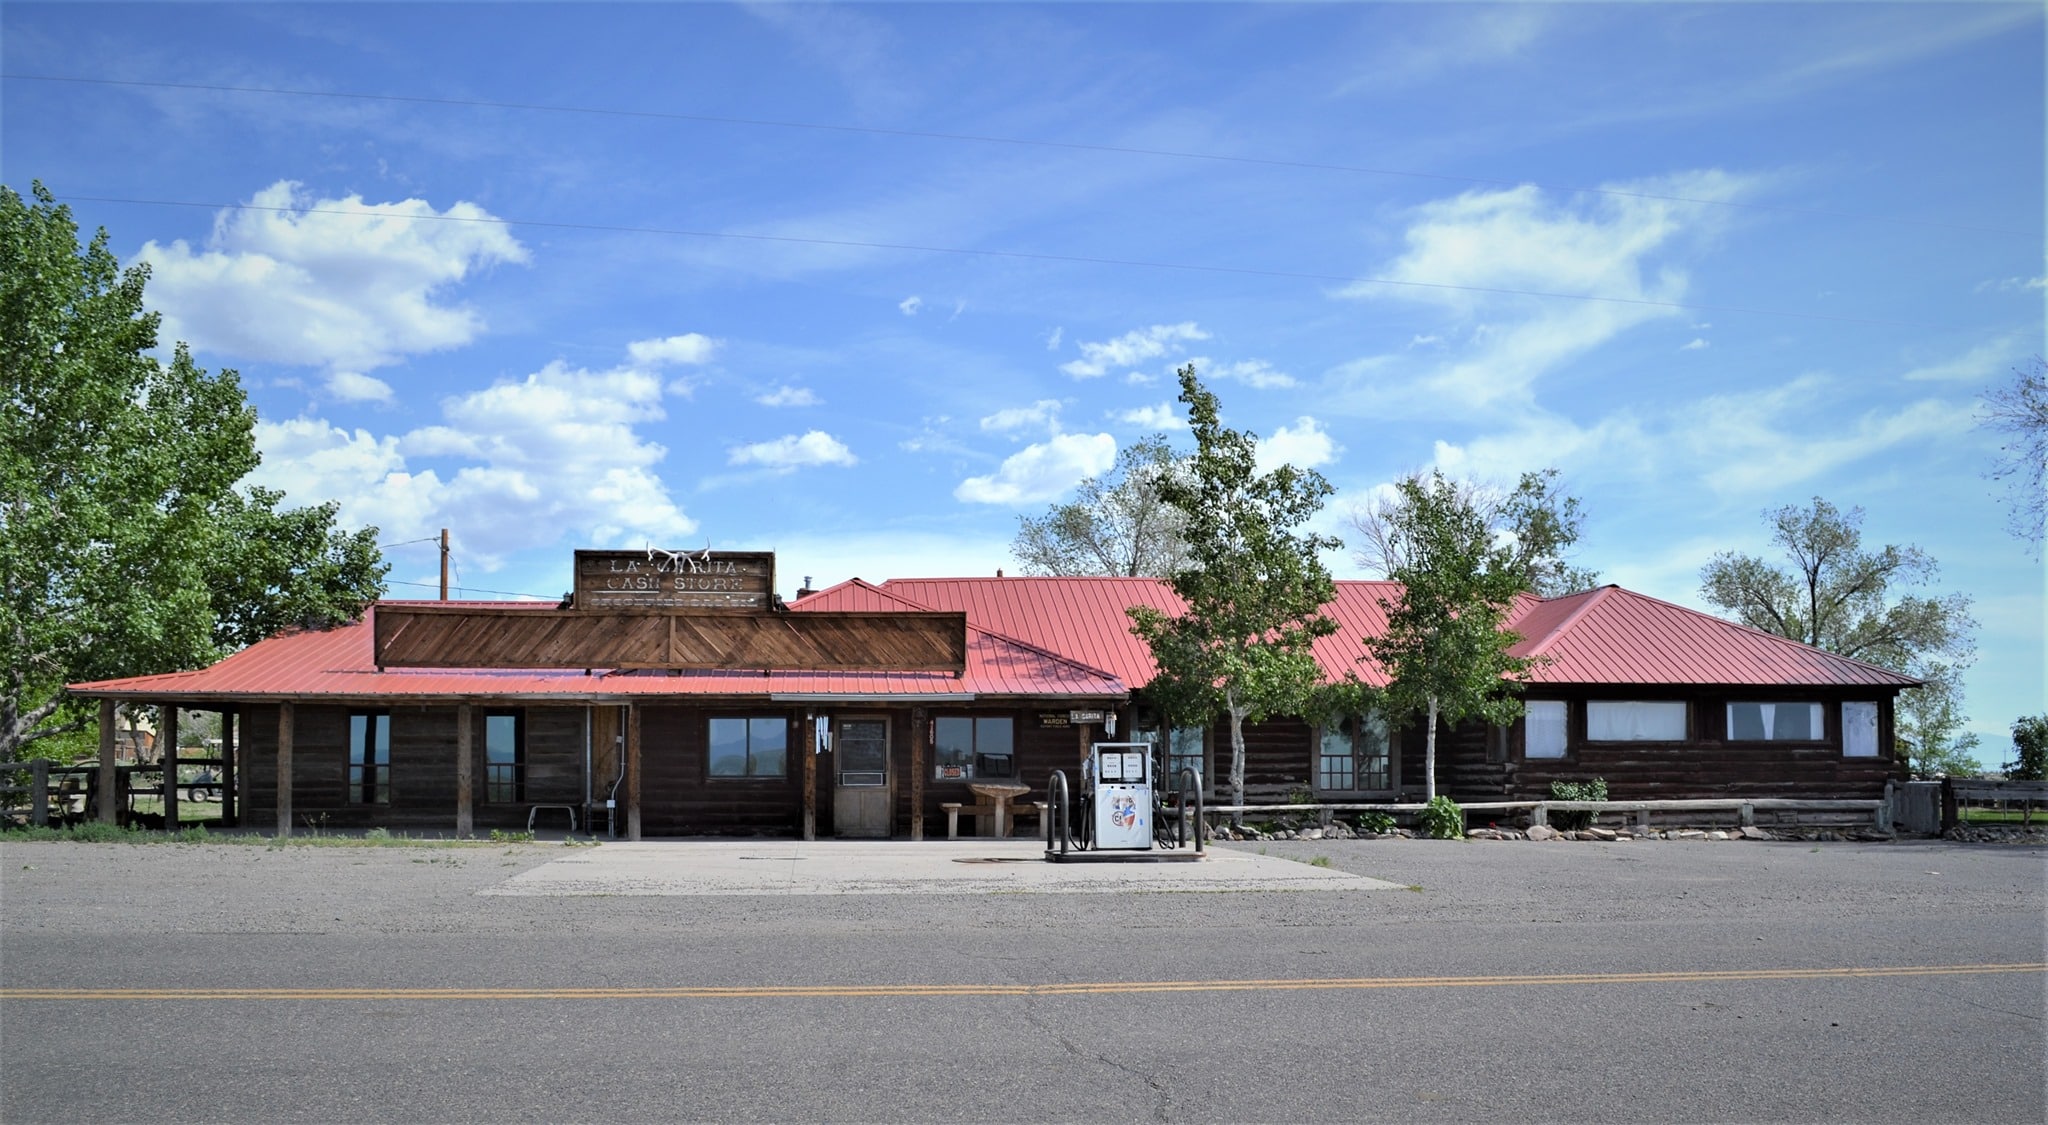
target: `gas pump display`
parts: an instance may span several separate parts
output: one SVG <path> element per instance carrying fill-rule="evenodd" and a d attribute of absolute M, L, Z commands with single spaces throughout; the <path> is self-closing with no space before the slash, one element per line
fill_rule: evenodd
<path fill-rule="evenodd" d="M 1096 849 L 1149 850 L 1153 845 L 1152 824 L 1153 794 L 1149 747 L 1144 744 L 1097 744 L 1091 751 L 1089 779 L 1092 786 L 1093 834 Z"/>

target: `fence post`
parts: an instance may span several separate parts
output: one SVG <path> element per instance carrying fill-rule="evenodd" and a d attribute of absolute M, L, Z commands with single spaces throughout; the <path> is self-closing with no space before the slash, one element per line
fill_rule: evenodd
<path fill-rule="evenodd" d="M 32 826 L 43 827 L 48 825 L 49 803 L 48 778 L 51 761 L 39 758 L 31 761 L 31 783 L 30 822 Z"/>
<path fill-rule="evenodd" d="M 1531 826 L 1548 826 L 1548 808 L 1546 803 L 1538 802 L 1533 807 L 1531 811 Z"/>
<path fill-rule="evenodd" d="M 1957 801 L 1951 777 L 1943 777 L 1941 783 L 1941 831 L 1945 833 L 1957 826 L 1959 819 Z"/>

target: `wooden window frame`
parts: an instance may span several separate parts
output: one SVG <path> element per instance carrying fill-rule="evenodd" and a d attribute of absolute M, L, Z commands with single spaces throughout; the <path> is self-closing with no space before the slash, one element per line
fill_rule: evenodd
<path fill-rule="evenodd" d="M 1727 743 L 1748 746 L 1824 746 L 1832 744 L 1829 712 L 1833 709 L 1827 701 L 1813 698 L 1777 700 L 1731 699 L 1725 701 L 1722 707 L 1722 719 L 1725 725 L 1724 738 Z M 1800 739 L 1778 739 L 1767 736 L 1760 738 L 1740 738 L 1736 736 L 1733 709 L 1739 706 L 1809 706 L 1818 720 L 1819 731 L 1815 737 Z M 1839 716 L 1834 722 L 1839 725 Z"/>
<path fill-rule="evenodd" d="M 1351 736 L 1350 769 L 1352 784 L 1348 787 L 1329 787 L 1324 784 L 1323 760 L 1326 756 L 1323 751 L 1324 738 L 1329 726 L 1329 719 L 1312 726 L 1311 765 L 1314 792 L 1318 794 L 1381 794 L 1397 792 L 1397 736 L 1395 728 L 1382 716 L 1378 717 L 1384 740 L 1385 765 L 1383 786 L 1362 786 L 1359 781 L 1364 772 L 1358 741 L 1365 725 L 1376 717 L 1370 713 L 1347 717 L 1355 719 L 1361 728 Z"/>

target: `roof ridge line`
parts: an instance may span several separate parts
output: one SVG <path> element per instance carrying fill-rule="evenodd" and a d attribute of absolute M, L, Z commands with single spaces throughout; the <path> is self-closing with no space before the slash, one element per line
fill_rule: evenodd
<path fill-rule="evenodd" d="M 1569 613 L 1565 618 L 1552 628 L 1527 651 L 1530 656 L 1543 655 L 1551 642 L 1561 637 L 1589 612 L 1595 603 L 1601 600 L 1609 590 L 1620 589 L 1617 585 L 1610 583 L 1588 592 L 1583 602 Z M 1508 627 L 1512 629 L 1512 623 L 1507 623 Z"/>
<path fill-rule="evenodd" d="M 1002 632 L 978 625 L 968 616 L 967 627 L 971 630 L 1019 647 L 1066 665 L 1123 685 L 1127 691 L 1131 689 L 1117 674 Z"/>

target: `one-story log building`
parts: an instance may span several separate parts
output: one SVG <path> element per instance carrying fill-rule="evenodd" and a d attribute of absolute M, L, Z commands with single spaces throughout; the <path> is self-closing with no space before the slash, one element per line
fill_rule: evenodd
<path fill-rule="evenodd" d="M 116 702 L 222 712 L 227 819 L 284 833 L 310 825 L 450 831 L 528 827 L 537 815 L 625 835 L 771 834 L 921 839 L 948 804 L 974 804 L 969 785 L 1007 780 L 1041 801 L 1053 770 L 1075 771 L 1091 741 L 1144 739 L 1161 746 L 1164 767 L 1198 766 L 1214 799 L 1230 758 L 1227 728 L 1162 730 L 1142 690 L 1156 670 L 1126 611 L 1137 604 L 1177 613 L 1179 600 L 1160 579 L 1014 577 L 851 581 L 781 603 L 769 554 L 577 551 L 575 591 L 558 604 L 382 601 L 355 624 L 278 635 L 201 670 L 71 685 L 73 694 L 101 700 L 103 739 Z M 1894 750 L 1894 702 L 1914 678 L 1608 585 L 1557 599 L 1523 598 L 1511 617 L 1519 655 L 1539 658 L 1526 691 L 1527 715 L 1508 728 L 1444 727 L 1438 738 L 1439 789 L 1462 801 L 1541 800 L 1554 780 L 1605 779 L 1614 800 L 1743 796 L 1872 800 L 1903 770 Z M 1419 799 L 1425 732 L 1365 714 L 1278 718 L 1246 729 L 1247 799 L 1357 802 Z M 1385 686 L 1385 672 L 1363 653 L 1399 590 L 1389 583 L 1342 581 L 1326 611 L 1340 626 L 1314 648 L 1325 675 Z"/>

